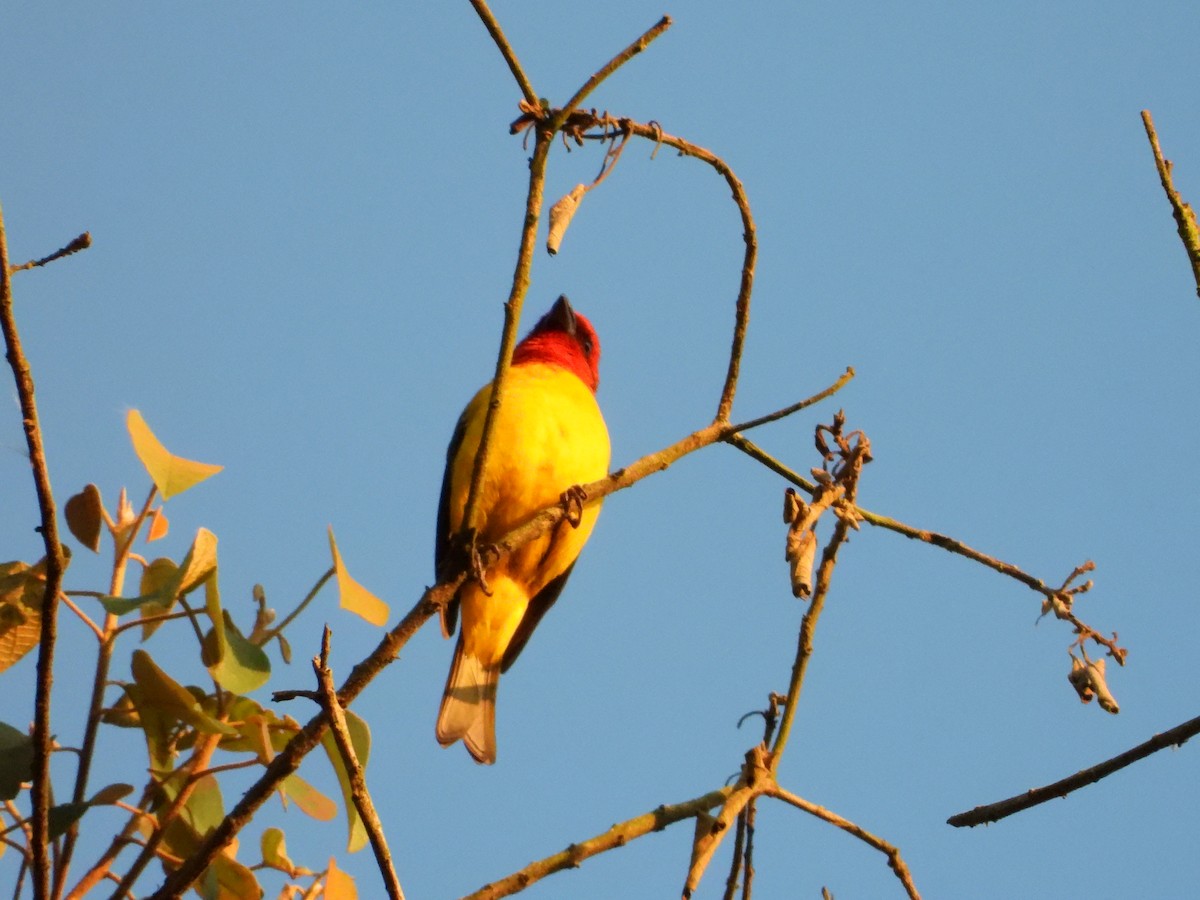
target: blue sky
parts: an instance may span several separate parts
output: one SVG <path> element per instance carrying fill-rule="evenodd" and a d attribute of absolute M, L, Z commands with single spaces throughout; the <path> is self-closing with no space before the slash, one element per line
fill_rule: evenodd
<path fill-rule="evenodd" d="M 1129 665 L 1111 676 L 1120 716 L 1079 704 L 1066 681 L 1068 630 L 1037 618 L 1040 598 L 1013 581 L 927 546 L 867 528 L 843 550 L 781 782 L 899 845 L 925 897 L 1190 895 L 1199 876 L 1190 746 L 1155 757 L 1070 798 L 970 832 L 945 826 L 946 816 L 1060 778 L 1193 716 L 1194 646 L 1200 307 L 1138 116 L 1151 108 L 1183 195 L 1200 201 L 1200 134 L 1194 77 L 1200 10 L 1193 4 L 742 4 L 691 2 L 674 9 L 619 0 L 597 8 L 532 2 L 494 6 L 538 93 L 559 104 L 616 51 L 668 12 L 675 27 L 593 94 L 588 105 L 661 126 L 724 157 L 744 183 L 757 220 L 761 252 L 735 419 L 750 418 L 820 390 L 852 364 L 859 376 L 834 402 L 761 430 L 753 439 L 802 471 L 814 463 L 810 429 L 842 406 L 875 447 L 859 496 L 864 506 L 951 535 L 1054 583 L 1087 557 L 1099 564 L 1080 616 L 1130 647 Z M 327 567 L 330 523 L 352 574 L 403 613 L 432 579 L 433 524 L 446 444 L 461 406 L 491 374 L 521 226 L 527 154 L 507 132 L 520 93 L 466 2 L 362 8 L 271 4 L 47 11 L 9 6 L 0 15 L 5 124 L 0 134 L 0 193 L 14 262 L 43 255 L 90 229 L 92 250 L 16 280 L 18 318 L 33 367 L 58 500 L 95 481 L 110 504 L 123 484 L 140 500 L 149 486 L 124 434 L 124 412 L 137 407 L 171 450 L 227 469 L 167 506 L 173 533 L 153 552 L 180 557 L 200 525 L 218 534 L 224 602 L 247 622 L 255 581 L 286 612 Z M 437 748 L 432 727 L 452 647 L 428 626 L 356 704 L 376 741 L 368 775 L 409 897 L 455 897 L 626 818 L 722 785 L 757 736 L 736 720 L 786 686 L 802 607 L 787 590 L 779 479 L 730 448 L 713 447 L 610 499 L 568 588 L 500 690 L 497 766 L 477 768 L 460 748 Z M 724 184 L 704 165 L 633 143 L 614 174 L 587 198 L 557 257 L 536 258 L 526 324 L 563 292 L 594 322 L 604 344 L 600 394 L 619 466 L 666 445 L 710 419 L 724 373 L 741 254 L 740 225 Z M 900 896 L 880 855 L 793 810 L 763 803 L 758 819 L 756 896 Z M 668 896 L 682 885 L 693 830 L 684 824 L 538 884 L 529 897 Z M 41 552 L 14 390 L 0 421 L 0 558 L 30 560 Z M 331 592 L 290 633 L 299 662 L 277 676 L 278 687 L 307 687 L 323 621 L 334 627 L 334 671 L 343 674 L 377 642 L 378 631 L 335 608 Z M 65 619 L 54 730 L 72 743 L 95 641 Z M 272 809 L 296 860 L 318 867 L 345 832 Z M 599 152 L 559 147 L 550 158 L 549 200 L 596 175 Z M 20 726 L 31 717 L 31 662 L 5 673 L 0 719 Z M 162 628 L 146 648 L 189 680 L 190 634 Z M 78 550 L 67 587 L 102 588 L 106 562 Z M 139 743 L 117 733 L 94 781 L 116 780 Z M 342 861 L 368 897 L 381 893 L 367 852 Z M 728 851 L 715 861 L 700 896 L 719 897 Z M 301 772 L 328 787 L 327 764 L 314 758 Z"/>

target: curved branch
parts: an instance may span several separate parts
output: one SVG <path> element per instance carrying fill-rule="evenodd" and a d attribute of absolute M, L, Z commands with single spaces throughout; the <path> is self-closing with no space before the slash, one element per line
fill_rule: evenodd
<path fill-rule="evenodd" d="M 703 148 L 664 132 L 656 124 L 646 125 L 622 118 L 621 127 L 638 136 L 675 148 L 680 154 L 698 159 L 713 167 L 728 183 L 742 220 L 745 250 L 736 307 L 735 325 L 726 377 L 714 422 L 728 422 L 736 389 L 748 320 L 757 254 L 756 228 L 744 187 L 732 170 L 721 158 Z"/>
<path fill-rule="evenodd" d="M 860 827 L 851 821 L 806 800 L 776 785 L 775 785 L 763 792 L 767 795 L 788 803 L 847 832 L 887 855 L 889 866 L 901 882 L 911 900 L 920 900 L 920 896 L 913 882 L 911 873 L 895 846 Z"/>

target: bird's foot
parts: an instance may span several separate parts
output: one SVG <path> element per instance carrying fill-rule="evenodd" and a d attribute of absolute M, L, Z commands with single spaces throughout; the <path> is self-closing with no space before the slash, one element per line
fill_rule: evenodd
<path fill-rule="evenodd" d="M 575 485 L 564 491 L 560 498 L 560 503 L 564 511 L 566 521 L 574 528 L 579 527 L 582 519 L 583 507 L 588 495 L 581 485 Z"/>

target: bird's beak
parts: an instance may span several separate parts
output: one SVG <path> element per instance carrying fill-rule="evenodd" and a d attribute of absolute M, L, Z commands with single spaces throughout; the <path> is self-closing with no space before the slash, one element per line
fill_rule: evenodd
<path fill-rule="evenodd" d="M 555 303 L 547 317 L 550 323 L 557 329 L 571 335 L 576 335 L 576 318 L 573 310 L 566 295 L 561 295 Z"/>

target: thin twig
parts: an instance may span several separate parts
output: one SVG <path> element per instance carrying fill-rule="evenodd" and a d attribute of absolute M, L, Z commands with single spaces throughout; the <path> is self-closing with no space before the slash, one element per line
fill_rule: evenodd
<path fill-rule="evenodd" d="M 951 826 L 960 827 L 991 823 L 1052 799 L 1065 797 L 1071 792 L 1096 782 L 1162 749 L 1179 746 L 1200 732 L 1200 716 L 1156 735 L 1145 742 L 1105 761 L 1048 785 L 1033 789 L 1005 800 L 977 807 L 969 811 L 952 816 L 947 821 Z"/>
<path fill-rule="evenodd" d="M 734 791 L 734 786 L 727 786 L 680 804 L 659 806 L 654 810 L 613 826 L 604 832 L 581 842 L 572 844 L 560 852 L 532 863 L 522 869 L 465 896 L 462 900 L 494 900 L 514 894 L 553 873 L 578 866 L 585 860 L 600 853 L 625 845 L 632 840 L 663 829 L 676 822 L 695 817 L 725 802 Z"/>
<path fill-rule="evenodd" d="M 671 26 L 673 20 L 668 16 L 663 16 L 658 22 L 622 51 L 615 56 L 599 70 L 593 74 L 558 113 L 559 119 L 556 126 L 560 127 L 572 110 L 576 109 L 604 80 L 633 57 L 640 53 Z"/>
<path fill-rule="evenodd" d="M 913 882 L 911 873 L 896 847 L 841 816 L 808 801 L 774 784 L 764 794 L 788 803 L 845 831 L 885 854 L 888 858 L 889 866 L 901 882 L 911 900 L 920 900 L 920 896 Z"/>
<path fill-rule="evenodd" d="M 13 266 L 8 270 L 12 273 L 29 270 L 36 267 L 44 266 L 57 260 L 81 251 L 91 246 L 91 237 L 89 232 L 84 232 L 72 240 L 69 244 L 49 255 L 40 259 L 29 261 L 23 264 Z"/>
<path fill-rule="evenodd" d="M 66 605 L 93 633 L 96 637 L 98 641 L 104 641 L 104 635 L 99 626 L 76 604 L 70 598 L 67 592 L 60 592 L 60 601 Z"/>
<path fill-rule="evenodd" d="M 1164 158 L 1149 110 L 1142 110 L 1141 116 L 1147 136 L 1150 142 L 1161 184 L 1171 205 L 1180 238 L 1189 257 L 1198 294 L 1200 296 L 1200 232 L 1194 211 L 1174 188 L 1171 172 L 1173 164 Z"/>
<path fill-rule="evenodd" d="M 366 785 L 363 769 L 352 744 L 344 712 L 338 700 L 332 673 L 328 665 L 331 632 L 327 624 L 324 629 L 320 656 L 313 659 L 312 664 L 319 685 L 320 701 L 329 719 L 333 737 L 345 767 L 351 790 L 352 800 L 366 829 L 390 900 L 405 900 L 380 821 Z"/>
<path fill-rule="evenodd" d="M 58 603 L 66 563 L 64 552 L 59 540 L 57 517 L 43 444 L 30 366 L 21 345 L 13 307 L 8 251 L 2 209 L 0 209 L 0 328 L 3 332 L 7 358 L 14 376 L 39 509 L 41 533 L 45 550 L 45 587 L 40 614 L 40 631 L 37 657 L 31 800 L 33 817 L 32 875 L 35 900 L 48 900 L 51 891 L 49 849 L 50 767 L 51 745 L 50 710 Z"/>
<path fill-rule="evenodd" d="M 783 714 L 771 753 L 770 768 L 775 771 L 786 747 L 799 703 L 799 699 L 809 661 L 813 651 L 813 639 L 817 622 L 822 613 L 838 551 L 848 535 L 849 527 L 844 519 L 839 518 L 834 528 L 833 535 L 823 551 L 814 591 L 800 628 L 797 650 Z"/>
<path fill-rule="evenodd" d="M 117 634 L 122 630 L 117 615 L 107 613 L 102 628 L 104 637 L 99 646 L 92 686 L 92 692 L 72 797 L 73 803 L 83 803 L 86 795 L 104 704 L 104 694 L 109 684 L 108 677 Z M 157 487 L 152 485 L 138 514 L 120 530 L 114 522 L 109 528 L 114 541 L 113 564 L 109 587 L 109 596 L 120 596 L 123 592 L 127 568 L 133 546 L 157 495 Z M 62 896 L 79 832 L 79 821 L 69 827 L 64 839 L 61 861 L 55 874 L 53 896 L 57 898 Z M 122 507 L 126 503 L 122 492 Z"/>
<path fill-rule="evenodd" d="M 470 0 L 485 27 L 500 51 L 511 71 L 527 102 L 534 107 L 540 106 L 540 100 L 524 71 L 517 57 L 485 0 Z"/>
<path fill-rule="evenodd" d="M 736 425 L 731 426 L 731 431 L 737 433 L 743 432 L 786 417 L 826 399 L 839 391 L 855 377 L 856 373 L 853 367 L 847 367 L 846 371 L 832 384 L 821 392 L 773 412 Z"/>

